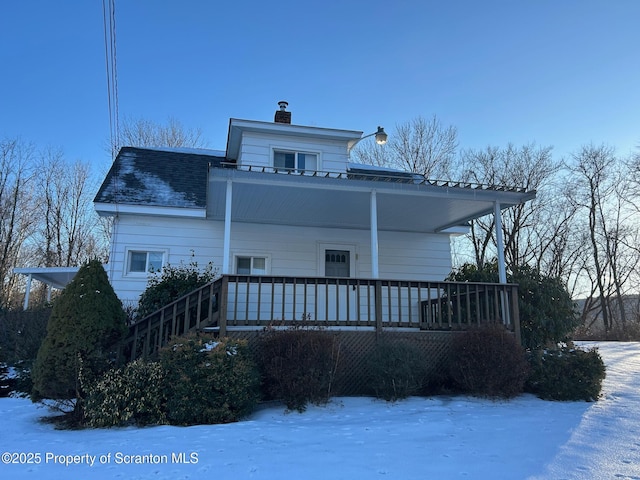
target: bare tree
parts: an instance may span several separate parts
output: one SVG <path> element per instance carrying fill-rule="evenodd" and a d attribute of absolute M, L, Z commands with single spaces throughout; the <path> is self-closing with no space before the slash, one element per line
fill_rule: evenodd
<path fill-rule="evenodd" d="M 12 273 L 15 267 L 34 266 L 76 266 L 88 259 L 105 257 L 107 242 L 102 240 L 97 229 L 98 217 L 92 206 L 93 184 L 88 165 L 81 162 L 70 163 L 65 160 L 61 150 L 52 148 L 38 151 L 34 145 L 18 139 L 0 140 L 0 280 L 0 307 L 16 307 L 23 292 L 24 279 Z"/>
<path fill-rule="evenodd" d="M 89 165 L 78 161 L 71 163 L 65 160 L 61 150 L 50 148 L 42 153 L 38 165 L 37 183 L 41 198 L 38 206 L 39 220 L 37 235 L 34 240 L 37 246 L 38 262 L 44 266 L 75 266 L 94 258 L 103 258 L 106 247 L 105 242 L 99 242 L 98 217 L 92 206 L 92 179 Z"/>
<path fill-rule="evenodd" d="M 588 253 L 584 266 L 584 274 L 592 280 L 594 286 L 590 295 L 595 295 L 605 329 L 608 333 L 617 321 L 624 332 L 626 328 L 627 318 L 625 303 L 625 296 L 628 292 L 629 282 L 634 275 L 640 262 L 637 227 L 634 223 L 634 216 L 638 214 L 632 210 L 628 201 L 630 189 L 629 174 L 612 147 L 604 146 L 586 145 L 572 155 L 571 170 L 573 174 L 573 182 L 569 186 L 570 198 L 584 216 L 583 225 L 586 235 L 584 246 Z"/>
<path fill-rule="evenodd" d="M 550 147 L 541 147 L 531 144 L 518 147 L 511 144 L 504 148 L 490 146 L 482 150 L 468 150 L 463 153 L 461 163 L 463 171 L 462 180 L 488 185 L 520 187 L 530 191 L 537 191 L 537 198 L 532 201 L 512 207 L 504 212 L 502 225 L 505 242 L 505 261 L 508 268 L 513 269 L 520 265 L 538 263 L 543 245 L 548 239 L 541 243 L 544 231 L 536 230 L 549 207 L 553 192 L 551 186 L 552 180 L 559 170 L 560 163 L 553 160 Z M 482 266 L 491 256 L 495 255 L 496 241 L 493 215 L 472 221 L 470 236 L 477 265 Z"/>
<path fill-rule="evenodd" d="M 420 117 L 396 126 L 395 131 L 390 135 L 387 145 L 381 147 L 371 142 L 364 142 L 355 149 L 352 154 L 357 161 L 362 163 L 388 167 L 420 174 L 433 179 L 450 179 L 456 158 L 456 154 L 458 145 L 457 130 L 454 126 L 444 126 L 435 115 L 430 120 Z"/>
<path fill-rule="evenodd" d="M 34 199 L 33 194 L 33 171 L 31 162 L 34 150 L 33 146 L 15 138 L 0 141 L 0 282 L 0 307 L 9 307 L 12 302 L 12 294 L 17 279 L 12 273 L 13 267 L 17 265 L 23 252 L 23 244 L 33 231 L 33 227 L 36 218 L 33 212 Z"/>
<path fill-rule="evenodd" d="M 640 212 L 640 144 L 636 149 L 636 151 L 632 153 L 626 164 L 629 175 L 629 196 L 628 200 L 631 206 L 638 212 Z"/>
<path fill-rule="evenodd" d="M 181 147 L 198 148 L 206 148 L 207 144 L 201 129 L 189 129 L 183 126 L 181 122 L 174 118 L 169 118 L 166 124 L 162 124 L 143 118 L 134 119 L 130 118 L 125 118 L 119 126 L 119 146 L 154 147 L 166 147 L 177 148 Z M 109 151 L 113 151 L 110 146 Z"/>
<path fill-rule="evenodd" d="M 580 270 L 583 263 L 583 242 L 577 234 L 577 207 L 568 201 L 561 177 L 556 179 L 549 187 L 541 191 L 539 195 L 541 199 L 540 208 L 529 232 L 531 244 L 537 245 L 537 252 L 534 257 L 534 264 L 537 270 L 551 277 L 564 279 L 569 291 L 574 292 L 578 288 L 577 281 L 577 274 Z"/>

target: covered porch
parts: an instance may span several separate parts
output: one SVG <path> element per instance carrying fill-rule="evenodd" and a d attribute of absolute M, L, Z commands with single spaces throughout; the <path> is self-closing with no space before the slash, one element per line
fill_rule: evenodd
<path fill-rule="evenodd" d="M 490 214 L 495 215 L 495 231 L 500 282 L 506 284 L 501 211 L 535 198 L 535 192 L 528 192 L 520 188 L 428 180 L 420 175 L 352 164 L 347 172 L 302 171 L 245 165 L 226 164 L 221 167 L 210 167 L 209 177 L 207 218 L 224 222 L 222 274 L 237 273 L 232 258 L 232 231 L 237 224 L 272 225 L 333 229 L 367 232 L 371 263 L 358 276 L 374 279 L 383 278 L 442 280 L 450 268 L 450 254 L 446 254 L 449 268 L 444 275 L 426 271 L 409 276 L 398 271 L 392 275 L 381 269 L 381 248 L 394 249 L 394 234 L 406 233 L 430 236 L 467 233 L 471 220 Z M 320 269 L 308 275 L 330 276 Z M 388 232 L 385 244 L 381 244 L 381 232 Z M 282 271 L 261 273 L 274 274 L 288 274 Z"/>

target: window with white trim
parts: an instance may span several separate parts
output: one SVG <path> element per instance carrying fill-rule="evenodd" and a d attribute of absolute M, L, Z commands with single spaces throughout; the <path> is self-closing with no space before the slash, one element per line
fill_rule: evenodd
<path fill-rule="evenodd" d="M 246 275 L 262 275 L 267 273 L 267 263 L 265 257 L 243 256 L 236 256 L 236 273 Z"/>
<path fill-rule="evenodd" d="M 144 273 L 157 272 L 161 270 L 164 264 L 164 252 L 160 251 L 129 250 L 127 258 L 127 273 Z"/>
<path fill-rule="evenodd" d="M 316 171 L 318 168 L 318 154 L 314 153 L 290 151 L 278 150 L 274 150 L 273 155 L 273 164 L 274 168 L 295 170 L 299 172 L 310 171 Z"/>

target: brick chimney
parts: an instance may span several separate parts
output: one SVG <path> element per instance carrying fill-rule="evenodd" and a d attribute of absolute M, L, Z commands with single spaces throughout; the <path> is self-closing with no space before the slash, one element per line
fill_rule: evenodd
<path fill-rule="evenodd" d="M 275 112 L 275 116 L 274 121 L 276 123 L 291 124 L 291 112 L 287 112 L 286 109 L 289 103 L 285 101 L 279 101 L 278 104 L 280 108 Z"/>

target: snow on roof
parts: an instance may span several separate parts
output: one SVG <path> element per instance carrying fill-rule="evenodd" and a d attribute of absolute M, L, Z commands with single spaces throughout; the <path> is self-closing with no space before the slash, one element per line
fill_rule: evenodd
<path fill-rule="evenodd" d="M 349 170 L 355 169 L 353 170 L 369 170 L 390 173 L 408 173 L 405 171 L 403 171 L 386 167 L 374 165 L 349 162 L 348 165 Z"/>
<path fill-rule="evenodd" d="M 142 150 L 145 149 L 155 151 L 160 151 L 174 153 L 194 154 L 201 155 L 205 155 L 217 157 L 224 157 L 226 152 L 223 150 L 218 150 L 199 148 L 175 147 L 155 147 L 151 148 L 143 147 L 135 147 Z"/>
<path fill-rule="evenodd" d="M 219 164 L 224 158 L 220 151 L 197 149 L 149 148 L 123 147 L 120 151 L 101 187 L 94 201 L 98 203 L 116 203 L 150 206 L 197 208 L 206 208 L 206 199 L 207 173 L 209 165 Z"/>
<path fill-rule="evenodd" d="M 419 174 L 415 173 L 381 166 L 364 164 L 349 162 L 348 165 L 348 169 L 349 173 L 373 176 L 379 176 L 393 178 L 401 178 L 406 179 L 409 181 L 423 182 L 426 178 Z"/>
<path fill-rule="evenodd" d="M 117 196 L 119 200 L 124 203 L 136 203 L 153 204 L 158 203 L 168 206 L 173 206 L 192 207 L 196 206 L 194 201 L 186 198 L 185 192 L 177 192 L 171 186 L 156 175 L 138 169 L 135 163 L 135 158 L 125 157 L 121 159 L 119 172 L 112 182 L 105 190 L 105 194 Z M 130 188 L 131 183 L 136 183 L 136 189 Z M 131 177 L 135 178 L 136 182 L 131 182 Z"/>

